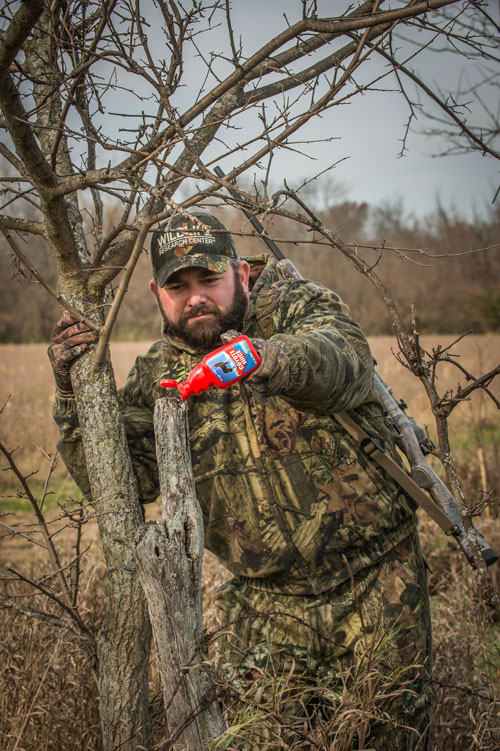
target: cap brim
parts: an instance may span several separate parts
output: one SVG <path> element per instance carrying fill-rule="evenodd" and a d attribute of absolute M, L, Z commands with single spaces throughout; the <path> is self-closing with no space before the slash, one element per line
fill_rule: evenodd
<path fill-rule="evenodd" d="M 231 258 L 217 254 L 209 255 L 199 255 L 188 255 L 177 258 L 179 259 L 172 260 L 160 267 L 154 276 L 155 282 L 160 287 L 164 286 L 170 276 L 180 269 L 191 267 L 200 267 L 218 273 L 224 273 L 229 267 Z"/>

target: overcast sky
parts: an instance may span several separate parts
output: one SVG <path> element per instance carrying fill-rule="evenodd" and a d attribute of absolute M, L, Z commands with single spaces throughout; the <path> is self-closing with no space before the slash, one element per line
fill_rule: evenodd
<path fill-rule="evenodd" d="M 310 149 L 319 162 L 332 163 L 347 158 L 338 164 L 333 173 L 346 189 L 350 199 L 375 204 L 388 201 L 402 200 L 407 211 L 422 214 L 434 210 L 437 197 L 446 208 L 454 207 L 462 214 L 471 215 L 474 209 L 479 210 L 491 202 L 500 183 L 500 162 L 477 153 L 442 157 L 433 156 L 446 149 L 446 143 L 420 134 L 427 123 L 423 117 L 412 128 L 407 141 L 408 150 L 403 158 L 399 156 L 409 109 L 399 92 L 382 94 L 373 94 L 354 97 L 350 104 L 334 109 L 322 119 L 310 122 L 308 137 L 332 136 L 339 139 Z M 415 59 L 408 67 L 414 66 L 424 74 L 428 83 L 440 85 L 446 82 L 455 88 L 461 79 L 463 86 L 473 83 L 470 79 L 470 64 L 458 56 L 447 56 L 440 52 L 431 55 L 427 53 Z M 272 22 L 282 27 L 283 9 L 291 10 L 295 3 L 283 3 L 276 0 L 253 0 L 252 7 L 254 42 L 259 40 L 259 19 L 266 17 L 266 28 Z M 310 174 L 314 165 L 284 152 L 279 162 L 281 174 L 293 179 Z M 232 2 L 240 27 L 248 30 L 252 22 L 239 2 Z M 345 3 L 328 3 L 321 4 L 319 10 L 326 15 L 339 11 Z M 488 106 L 498 113 L 498 88 L 490 88 Z M 489 10 L 498 22 L 499 4 L 491 1 Z M 385 88 L 395 88 L 395 81 L 383 83 Z M 438 109 L 426 102 L 432 111 Z M 500 71 L 497 66 L 497 85 Z"/>
<path fill-rule="evenodd" d="M 311 161 L 289 151 L 280 151 L 274 162 L 274 177 L 285 178 L 295 184 L 329 164 L 339 162 L 332 174 L 344 186 L 348 199 L 373 204 L 402 201 L 407 212 L 421 215 L 434 210 L 438 197 L 445 208 L 455 208 L 460 214 L 470 217 L 474 211 L 481 211 L 491 202 L 500 182 L 500 162 L 476 153 L 442 157 L 434 156 L 447 147 L 443 141 L 423 135 L 422 130 L 430 124 L 421 116 L 408 134 L 406 155 L 400 158 L 401 144 L 409 112 L 403 97 L 395 91 L 397 81 L 393 78 L 381 84 L 387 93 L 373 93 L 354 97 L 350 103 L 332 109 L 320 119 L 311 120 L 300 136 L 311 140 L 328 137 L 334 139 L 329 142 L 308 146 L 308 153 L 316 159 Z M 293 0 L 254 0 L 250 3 L 233 0 L 233 30 L 236 38 L 242 37 L 245 54 L 251 54 L 264 42 L 263 33 L 268 37 L 270 30 L 281 31 L 285 25 L 283 13 L 291 24 L 299 18 L 301 4 Z M 430 85 L 457 87 L 461 79 L 463 86 L 472 85 L 470 63 L 458 56 L 448 56 L 440 52 L 417 57 L 409 66 L 418 70 Z M 341 11 L 348 3 L 319 2 L 319 13 L 328 16 Z M 498 110 L 498 89 L 492 88 L 482 93 L 492 111 Z M 377 68 L 382 72 L 383 64 L 375 59 L 364 75 L 375 76 Z M 221 23 L 220 32 L 221 49 L 229 48 L 227 33 Z M 498 19 L 498 2 L 490 3 L 490 12 Z M 477 109 L 469 115 L 469 123 L 476 121 Z M 407 91 L 416 99 L 415 89 L 410 86 Z M 436 113 L 437 108 L 425 102 Z M 227 172 L 232 165 L 224 163 Z"/>
<path fill-rule="evenodd" d="M 332 173 L 345 187 L 350 200 L 374 204 L 402 200 L 407 211 L 421 215 L 434 210 L 438 197 L 445 208 L 456 208 L 461 215 L 472 216 L 474 210 L 483 211 L 485 204 L 490 204 L 500 183 L 500 163 L 489 157 L 483 157 L 478 152 L 451 156 L 433 156 L 446 148 L 443 140 L 431 139 L 414 131 L 425 123 L 418 123 L 407 139 L 408 149 L 403 157 L 399 156 L 408 114 L 403 101 L 398 95 L 387 95 L 372 98 L 369 104 L 362 98 L 355 99 L 343 109 L 337 109 L 333 118 L 332 133 L 339 140 L 311 149 L 320 164 L 325 158 L 330 162 L 346 159 L 337 165 Z M 279 161 L 280 173 L 292 180 L 307 175 L 313 166 L 305 160 L 283 154 Z M 324 133 L 326 127 L 321 123 L 312 125 L 310 132 Z"/>
<path fill-rule="evenodd" d="M 277 150 L 273 165 L 273 179 L 277 186 L 285 178 L 293 188 L 331 164 L 337 163 L 332 173 L 350 200 L 375 204 L 400 201 L 408 213 L 422 215 L 434 210 L 438 198 L 446 209 L 452 209 L 469 218 L 489 205 L 500 184 L 500 161 L 476 153 L 442 157 L 434 156 L 447 148 L 445 141 L 421 134 L 430 123 L 421 115 L 413 125 L 407 139 L 405 156 L 399 156 L 409 110 L 393 75 L 377 85 L 384 90 L 354 96 L 350 102 L 332 108 L 320 118 L 311 119 L 297 137 L 312 142 L 323 139 L 321 143 L 307 144 L 308 158 L 289 150 Z M 241 36 L 244 55 L 250 56 L 269 39 L 300 18 L 302 3 L 298 0 L 232 0 L 232 24 L 237 44 Z M 475 82 L 470 63 L 464 57 L 426 50 L 409 64 L 433 87 L 474 88 Z M 105 128 L 118 133 L 120 128 L 133 129 L 138 121 L 127 117 L 126 113 L 136 113 L 144 109 L 154 116 L 155 109 L 154 98 L 145 94 L 138 105 L 135 93 L 143 93 L 141 79 L 124 79 L 116 96 L 115 115 L 105 117 Z M 182 85 L 175 94 L 174 105 L 180 113 L 191 105 L 205 73 L 197 51 L 186 45 Z M 214 50 L 229 57 L 230 48 L 223 10 L 213 15 L 211 31 L 196 37 L 197 47 L 207 55 Z M 150 47 L 155 57 L 169 56 L 160 28 L 162 20 L 154 3 L 145 2 L 142 8 L 149 26 Z M 235 123 L 241 129 L 217 133 L 233 146 L 245 141 L 252 127 L 254 133 L 260 130 L 256 112 L 245 112 Z M 380 57 L 373 57 L 356 75 L 357 84 L 365 85 L 387 69 Z M 490 64 L 489 72 L 496 76 L 495 84 L 480 91 L 488 109 L 499 113 L 499 70 Z M 318 15 L 329 16 L 345 11 L 350 5 L 347 1 L 318 0 Z M 215 141 L 204 154 L 204 158 L 218 160 L 224 149 Z M 468 124 L 481 124 L 480 107 L 471 107 Z M 498 22 L 499 16 L 499 1 L 491 0 L 487 9 Z M 216 62 L 222 77 L 232 70 L 222 58 Z M 105 151 L 103 159 L 121 161 L 123 153 Z M 237 156 L 219 162 L 227 173 L 237 161 Z M 414 102 L 420 97 L 410 85 L 407 91 Z M 438 109 L 420 96 L 423 103 L 436 113 Z M 128 21 L 123 16 L 123 32 L 126 39 Z M 213 79 L 205 82 L 205 91 L 216 83 Z M 418 34 L 419 44 L 425 42 L 425 34 Z M 300 68 L 311 64 L 311 57 Z M 405 56 L 398 50 L 399 60 Z M 412 34 L 405 26 L 405 35 Z"/>

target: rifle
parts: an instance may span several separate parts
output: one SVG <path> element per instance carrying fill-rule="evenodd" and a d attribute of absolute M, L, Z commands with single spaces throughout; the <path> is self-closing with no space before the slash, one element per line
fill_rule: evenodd
<path fill-rule="evenodd" d="M 424 431 L 414 420 L 406 414 L 406 406 L 403 401 L 398 403 L 394 397 L 392 390 L 374 371 L 374 385 L 382 405 L 385 422 L 393 434 L 396 444 L 409 460 L 410 475 L 387 455 L 379 438 L 366 434 L 345 412 L 332 415 L 360 445 L 363 451 L 387 471 L 405 491 L 409 495 L 439 524 L 446 534 L 454 537 L 472 567 L 476 567 L 471 548 L 470 541 L 464 526 L 456 500 L 450 491 L 424 458 L 432 446 Z M 302 279 L 301 274 L 270 237 L 259 220 L 250 210 L 243 197 L 234 188 L 229 191 L 266 245 L 276 258 L 278 272 L 284 279 Z M 472 525 L 471 532 L 480 549 L 482 557 L 487 566 L 494 564 L 499 556 L 479 531 Z M 224 171 L 217 165 L 213 170 L 218 177 L 224 177 Z"/>

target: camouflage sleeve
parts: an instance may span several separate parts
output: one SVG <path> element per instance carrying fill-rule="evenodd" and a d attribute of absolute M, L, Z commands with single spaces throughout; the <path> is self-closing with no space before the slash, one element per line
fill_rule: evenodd
<path fill-rule="evenodd" d="M 147 503 L 155 501 L 159 494 L 159 481 L 156 454 L 153 414 L 154 402 L 150 394 L 152 384 L 152 374 L 144 366 L 145 360 L 139 356 L 130 372 L 123 388 L 118 392 L 118 396 L 124 420 L 133 467 L 137 478 L 142 503 Z"/>
<path fill-rule="evenodd" d="M 85 457 L 83 447 L 76 405 L 74 398 L 64 398 L 56 393 L 53 409 L 53 416 L 60 434 L 60 438 L 57 447 L 67 469 L 84 497 L 91 498 L 91 494 Z"/>
<path fill-rule="evenodd" d="M 335 293 L 320 285 L 304 280 L 288 283 L 283 293 L 279 296 L 274 313 L 276 333 L 270 338 L 287 353 L 290 363 L 290 373 L 289 384 L 282 396 L 302 411 L 312 411 L 321 413 L 354 409 L 366 402 L 374 400 L 373 383 L 373 360 L 368 343 L 358 323 L 352 319 L 349 309 Z"/>
<path fill-rule="evenodd" d="M 154 436 L 153 411 L 145 402 L 142 392 L 140 368 L 136 362 L 129 375 L 125 385 L 118 393 L 118 397 L 124 420 L 133 467 L 137 478 L 141 503 L 153 502 L 159 494 L 159 485 Z M 53 415 L 60 433 L 58 449 L 66 467 L 84 496 L 90 498 L 91 493 L 76 406 L 74 398 L 66 399 L 56 395 L 53 411 Z"/>

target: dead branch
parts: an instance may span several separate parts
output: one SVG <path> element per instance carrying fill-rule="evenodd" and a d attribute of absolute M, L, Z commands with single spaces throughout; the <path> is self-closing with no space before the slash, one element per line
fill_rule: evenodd
<path fill-rule="evenodd" d="M 103 362 L 106 349 L 108 345 L 114 323 L 125 294 L 131 277 L 140 254 L 143 250 L 144 241 L 154 220 L 150 214 L 146 213 L 142 220 L 143 224 L 137 236 L 135 244 L 120 282 L 120 284 L 104 324 L 101 329 L 99 343 L 95 357 L 95 367 L 100 368 Z"/>
<path fill-rule="evenodd" d="M 420 78 L 413 72 L 400 63 L 393 57 L 383 50 L 377 47 L 377 52 L 394 66 L 394 69 L 402 73 L 411 80 L 433 101 L 445 112 L 447 118 L 455 123 L 458 127 L 460 132 L 464 134 L 475 147 L 479 148 L 482 153 L 489 154 L 496 159 L 500 159 L 500 153 L 488 145 L 483 136 L 477 136 L 471 128 L 467 124 L 466 120 L 458 117 L 453 107 L 449 105 L 444 101 Z"/>
<path fill-rule="evenodd" d="M 457 405 L 467 399 L 475 390 L 480 389 L 484 391 L 495 404 L 498 409 L 500 409 L 500 400 L 487 388 L 495 377 L 500 374 L 500 364 L 485 374 L 477 378 L 470 374 L 460 363 L 456 362 L 453 358 L 444 356 L 439 358 L 439 362 L 449 362 L 462 371 L 468 381 L 473 381 L 468 386 L 464 387 L 458 386 L 455 396 L 445 394 L 438 402 L 439 407 L 450 414 Z"/>

